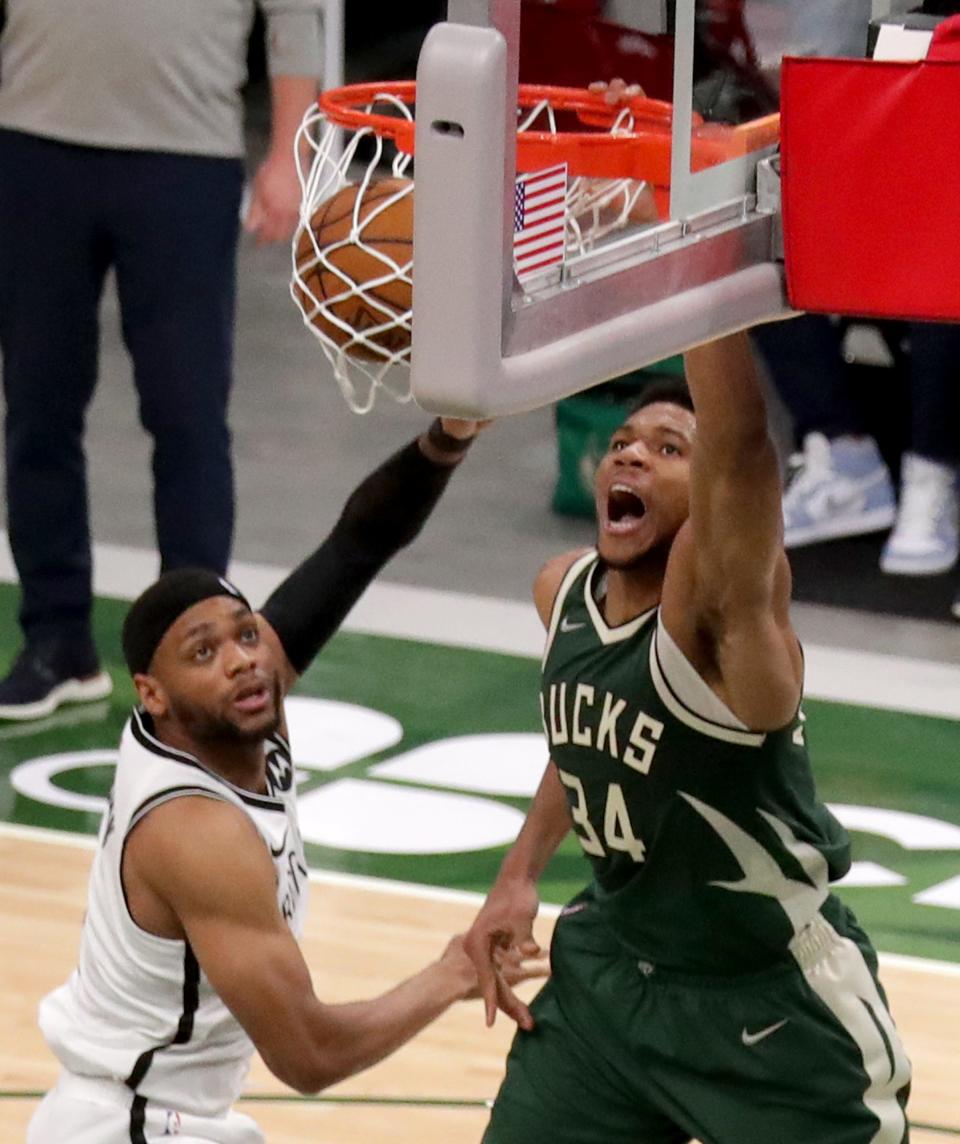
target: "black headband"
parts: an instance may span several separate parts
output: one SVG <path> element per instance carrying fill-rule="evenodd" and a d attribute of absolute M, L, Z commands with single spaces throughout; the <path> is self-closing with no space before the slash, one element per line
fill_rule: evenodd
<path fill-rule="evenodd" d="M 225 579 L 210 571 L 199 569 L 178 569 L 162 574 L 157 581 L 142 593 L 129 609 L 124 621 L 122 633 L 123 654 L 131 675 L 147 672 L 157 648 L 168 629 L 188 608 L 208 598 L 229 595 L 249 609 L 249 604 L 241 592 Z"/>

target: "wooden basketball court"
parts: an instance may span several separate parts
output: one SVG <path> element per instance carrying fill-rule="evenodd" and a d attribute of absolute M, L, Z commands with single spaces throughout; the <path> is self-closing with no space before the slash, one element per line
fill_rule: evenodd
<path fill-rule="evenodd" d="M 314 1099 L 295 1097 L 256 1062 L 241 1107 L 260 1122 L 271 1144 L 300 1144 L 305 1141 L 347 1144 L 466 1144 L 480 1139 L 487 1115 L 484 1103 L 496 1093 L 511 1035 L 509 1023 L 501 1017 L 492 1031 L 484 1029 L 479 1003 L 459 1005 L 390 1060 Z M 91 855 L 90 843 L 16 830 L 0 838 L 0 915 L 5 919 L 0 999 L 0 1140 L 21 1141 L 40 1092 L 52 1083 L 58 1070 L 36 1027 L 35 1012 L 39 997 L 63 980 L 74 966 Z M 441 951 L 448 936 L 467 927 L 477 907 L 471 902 L 395 889 L 385 882 L 376 886 L 324 881 L 322 875 L 313 887 L 304 948 L 321 998 L 343 1000 L 379 993 Z M 960 1135 L 960 1110 L 955 1094 L 955 1068 L 960 1056 L 960 1039 L 955 1014 L 960 1004 L 960 972 L 900 959 L 886 965 L 883 978 L 915 1069 L 912 1115 L 914 1144 L 937 1144 Z M 537 935 L 545 942 L 550 932 L 546 920 Z"/>

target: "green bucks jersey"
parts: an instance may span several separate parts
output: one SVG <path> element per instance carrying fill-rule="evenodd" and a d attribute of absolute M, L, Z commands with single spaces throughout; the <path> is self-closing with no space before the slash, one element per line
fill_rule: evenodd
<path fill-rule="evenodd" d="M 732 973 L 763 967 L 788 955 L 788 943 L 821 911 L 842 931 L 846 912 L 826 887 L 849 869 L 849 841 L 843 828 L 816 797 L 804 736 L 802 713 L 781 731 L 749 731 L 711 692 L 664 629 L 656 609 L 614 629 L 606 625 L 594 595 L 602 570 L 595 552 L 575 561 L 561 586 L 552 614 L 543 666 L 541 704 L 551 754 L 566 790 L 575 828 L 596 877 L 585 897 L 609 934 L 653 963 L 698 972 Z"/>

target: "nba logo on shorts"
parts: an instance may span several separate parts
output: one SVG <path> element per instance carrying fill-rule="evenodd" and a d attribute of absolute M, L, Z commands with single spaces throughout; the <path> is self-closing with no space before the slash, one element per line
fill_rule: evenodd
<path fill-rule="evenodd" d="M 179 1136 L 181 1129 L 181 1120 L 180 1115 L 177 1111 L 169 1110 L 165 1111 L 166 1120 L 163 1135 L 165 1137 Z"/>

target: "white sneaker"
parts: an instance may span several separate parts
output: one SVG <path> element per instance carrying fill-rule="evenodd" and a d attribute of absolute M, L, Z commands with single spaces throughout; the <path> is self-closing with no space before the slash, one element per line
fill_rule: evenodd
<path fill-rule="evenodd" d="M 905 575 L 932 575 L 949 570 L 956 562 L 960 553 L 960 529 L 958 521 L 957 471 L 956 467 L 932 461 L 915 454 L 905 454 L 903 458 L 900 502 L 896 523 L 882 552 L 880 566 L 884 572 Z"/>
<path fill-rule="evenodd" d="M 795 475 L 786 488 L 783 499 L 785 546 L 789 548 L 831 539 L 883 530 L 892 526 L 896 513 L 895 495 L 889 472 L 872 437 L 843 436 L 830 440 L 820 433 L 807 434 Z"/>

